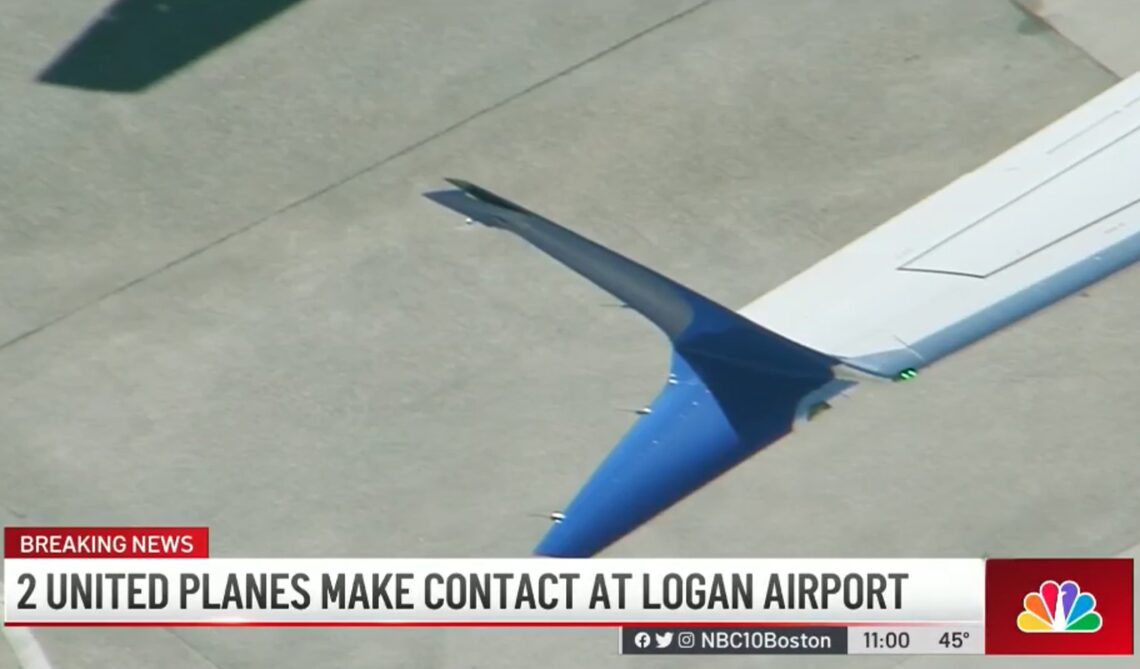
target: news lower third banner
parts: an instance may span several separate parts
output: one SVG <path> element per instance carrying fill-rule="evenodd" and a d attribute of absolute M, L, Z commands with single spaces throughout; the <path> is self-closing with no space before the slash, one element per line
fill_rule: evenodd
<path fill-rule="evenodd" d="M 1126 559 L 321 559 L 210 557 L 208 528 L 10 527 L 4 531 L 4 613 L 6 626 L 508 626 L 531 627 L 589 626 L 618 628 L 619 652 L 626 654 L 912 654 L 1129 655 L 1133 653 L 1133 562 Z"/>

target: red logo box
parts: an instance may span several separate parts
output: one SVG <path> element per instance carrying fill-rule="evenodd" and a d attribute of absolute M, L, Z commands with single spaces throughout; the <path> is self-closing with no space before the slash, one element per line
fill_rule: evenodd
<path fill-rule="evenodd" d="M 1127 558 L 1101 559 L 989 559 L 986 563 L 985 651 L 987 655 L 1133 655 L 1134 561 Z"/>

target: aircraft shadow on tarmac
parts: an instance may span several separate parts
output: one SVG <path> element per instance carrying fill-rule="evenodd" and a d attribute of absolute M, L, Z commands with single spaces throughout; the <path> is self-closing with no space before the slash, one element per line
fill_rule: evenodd
<path fill-rule="evenodd" d="M 36 77 L 39 82 L 83 89 L 116 92 L 140 92 L 219 47 L 304 0 L 118 0 L 107 8 L 49 65 Z"/>

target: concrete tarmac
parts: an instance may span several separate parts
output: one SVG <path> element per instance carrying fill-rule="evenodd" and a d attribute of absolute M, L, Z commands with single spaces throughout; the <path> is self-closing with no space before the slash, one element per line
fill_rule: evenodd
<path fill-rule="evenodd" d="M 303 3 L 139 96 L 92 93 L 36 84 L 32 78 L 89 19 L 90 3 L 64 0 L 15 6 L 0 31 L 0 343 L 0 524 L 208 524 L 217 556 L 526 556 L 546 528 L 538 514 L 564 505 L 626 428 L 665 378 L 668 346 L 651 325 L 511 235 L 471 227 L 419 196 L 447 175 L 468 178 L 636 258 L 734 308 L 746 303 L 1113 84 L 1114 77 L 1071 44 L 1003 0 L 585 1 L 569 5 L 528 0 Z M 1140 542 L 1136 339 L 1140 272 L 1133 268 L 940 364 L 912 383 L 860 389 L 842 407 L 763 453 L 612 548 L 606 555 L 682 557 L 1112 555 Z M 36 633 L 54 667 L 564 667 L 621 665 L 613 630 L 57 630 Z M 898 658 L 718 658 L 717 666 L 894 667 Z M 981 660 L 923 657 L 905 666 L 972 667 Z M 683 658 L 639 659 L 646 668 L 691 666 Z"/>
<path fill-rule="evenodd" d="M 1037 17 L 1087 53 L 1110 71 L 1122 77 L 1126 77 L 1140 70 L 1140 51 L 1134 38 L 1136 28 L 1140 23 L 1140 5 L 1129 0 L 1015 0 L 1025 12 Z"/>

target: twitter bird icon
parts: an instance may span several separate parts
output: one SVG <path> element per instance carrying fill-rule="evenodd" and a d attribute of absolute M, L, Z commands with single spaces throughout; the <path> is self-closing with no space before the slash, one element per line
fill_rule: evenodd
<path fill-rule="evenodd" d="M 656 648 L 661 649 L 669 647 L 672 642 L 674 636 L 674 632 L 666 632 L 664 633 L 656 633 L 655 636 Z"/>

